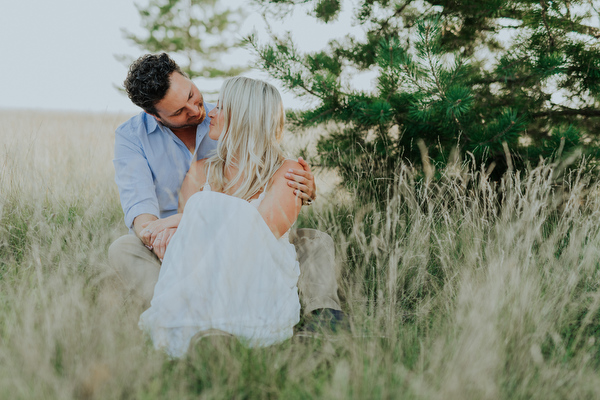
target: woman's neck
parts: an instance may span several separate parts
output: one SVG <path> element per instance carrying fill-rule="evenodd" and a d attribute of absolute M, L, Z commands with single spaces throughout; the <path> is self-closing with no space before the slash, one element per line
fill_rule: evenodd
<path fill-rule="evenodd" d="M 237 166 L 231 166 L 225 170 L 224 176 L 227 182 L 231 182 L 235 177 L 239 170 Z M 231 188 L 227 190 L 225 194 L 232 195 L 235 193 L 244 182 L 245 177 L 243 173 L 242 176 L 236 184 Z M 250 198 L 248 200 L 256 199 L 262 193 L 262 189 Z"/>
<path fill-rule="evenodd" d="M 224 173 L 224 177 L 226 181 L 226 182 L 230 182 L 235 178 L 239 171 L 238 167 L 233 165 L 225 169 Z M 242 176 L 234 186 L 228 190 L 227 190 L 226 194 L 231 195 L 233 195 L 243 183 L 244 181 L 244 177 L 242 174 Z"/>
<path fill-rule="evenodd" d="M 229 182 L 233 180 L 233 179 L 238 173 L 239 169 L 237 166 L 233 165 L 230 166 L 225 168 L 224 174 L 224 178 Z M 242 181 L 240 178 L 240 182 Z"/>

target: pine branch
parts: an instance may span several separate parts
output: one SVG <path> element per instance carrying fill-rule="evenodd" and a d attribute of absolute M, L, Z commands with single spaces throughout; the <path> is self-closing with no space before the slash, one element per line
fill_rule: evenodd
<path fill-rule="evenodd" d="M 407 0 L 402 6 L 398 7 L 392 15 L 380 23 L 380 30 L 379 28 L 380 33 L 384 33 L 384 32 L 390 24 L 390 20 L 398 18 L 406 8 L 409 5 L 414 1 L 412 0 Z"/>
<path fill-rule="evenodd" d="M 430 42 L 430 34 L 431 26 L 427 25 L 425 28 L 425 36 L 424 38 L 426 51 L 429 67 L 431 73 L 434 78 L 436 86 L 441 96 L 444 93 L 443 88 L 439 80 L 438 72 L 435 68 L 434 64 L 435 64 L 432 58 Z"/>
<path fill-rule="evenodd" d="M 504 83 L 522 83 L 527 81 L 533 77 L 533 75 L 526 75 L 528 76 L 512 77 L 495 77 L 483 78 L 475 79 L 472 81 L 474 85 L 481 84 Z"/>
<path fill-rule="evenodd" d="M 556 17 L 545 14 L 545 25 L 548 26 L 561 27 L 568 26 L 571 28 L 566 31 L 574 32 L 598 38 L 600 38 L 600 28 L 574 22 L 568 17 Z M 526 11 L 516 9 L 512 9 L 506 9 L 499 11 L 498 17 L 521 21 L 526 20 Z M 512 28 L 519 29 L 523 26 L 502 26 L 502 28 Z"/>
<path fill-rule="evenodd" d="M 545 1 L 546 0 L 540 0 L 540 4 L 542 7 L 542 17 L 544 25 L 548 34 L 549 40 L 549 47 L 554 49 L 555 45 L 555 41 L 553 36 L 548 25 L 547 16 L 547 5 Z"/>
<path fill-rule="evenodd" d="M 324 117 L 331 114 L 338 110 L 335 108 L 331 109 L 329 109 L 324 111 L 310 119 L 311 120 L 306 121 L 306 123 L 311 124 L 316 122 L 320 120 Z"/>
<path fill-rule="evenodd" d="M 497 134 L 490 139 L 482 143 L 483 144 L 489 143 L 493 143 L 499 139 L 507 133 L 513 128 L 516 123 L 516 121 L 512 120 L 508 126 L 502 131 Z"/>
<path fill-rule="evenodd" d="M 290 77 L 289 69 L 285 69 L 276 62 L 270 62 L 265 56 L 264 50 L 259 47 L 254 37 L 251 36 L 247 38 L 247 41 L 257 53 L 261 58 L 265 64 L 265 67 L 269 70 L 274 70 L 279 73 L 279 76 L 282 76 L 285 80 L 285 77 Z M 302 89 L 306 92 L 322 100 L 325 98 L 310 88 L 303 82 L 296 85 Z M 277 40 L 277 37 L 272 36 L 273 40 Z M 294 61 L 298 62 L 297 60 Z"/>
<path fill-rule="evenodd" d="M 561 26 L 567 24 L 571 27 L 570 31 L 590 36 L 597 38 L 600 38 L 600 29 L 598 28 L 574 22 L 564 17 L 560 18 L 556 17 L 548 16 L 548 23 L 554 26 Z"/>
<path fill-rule="evenodd" d="M 579 109 L 574 109 L 562 106 L 560 110 L 550 110 L 529 114 L 533 118 L 537 118 L 548 117 L 556 115 L 563 116 L 573 116 L 596 117 L 600 117 L 600 109 L 587 108 Z"/>

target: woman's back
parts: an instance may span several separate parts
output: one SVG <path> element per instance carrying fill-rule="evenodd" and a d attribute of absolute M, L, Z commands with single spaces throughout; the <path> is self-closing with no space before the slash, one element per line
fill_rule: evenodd
<path fill-rule="evenodd" d="M 286 159 L 263 188 L 261 192 L 254 195 L 250 200 L 261 198 L 259 202 L 254 203 L 265 222 L 277 238 L 283 236 L 294 224 L 300 212 L 302 204 L 295 192 L 288 184 L 285 175 L 290 169 L 302 169 L 301 165 L 295 160 Z M 203 159 L 194 163 L 184 181 L 180 194 L 180 211 L 184 209 L 188 199 L 199 190 L 213 190 L 210 184 L 210 175 L 214 173 L 212 165 L 206 165 L 207 160 Z"/>

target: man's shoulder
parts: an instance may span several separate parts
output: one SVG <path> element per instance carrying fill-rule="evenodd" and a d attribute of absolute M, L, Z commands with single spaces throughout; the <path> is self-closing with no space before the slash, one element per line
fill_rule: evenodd
<path fill-rule="evenodd" d="M 121 124 L 116 130 L 116 135 L 135 136 L 150 133 L 156 129 L 158 125 L 154 117 L 149 115 L 143 111 L 138 114 L 132 117 L 128 120 Z"/>

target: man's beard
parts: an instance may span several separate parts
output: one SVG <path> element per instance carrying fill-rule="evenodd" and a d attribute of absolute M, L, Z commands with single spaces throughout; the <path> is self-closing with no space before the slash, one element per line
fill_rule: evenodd
<path fill-rule="evenodd" d="M 159 118 L 160 123 L 164 126 L 172 130 L 175 129 L 175 130 L 194 127 L 195 128 L 205 120 L 207 116 L 206 109 L 204 108 L 204 104 L 202 104 L 201 112 L 198 118 L 194 120 L 189 121 L 184 124 L 180 125 L 175 125 L 171 124 L 163 119 L 164 118 Z"/>
<path fill-rule="evenodd" d="M 203 117 L 199 117 L 196 121 L 189 122 L 185 124 L 181 125 L 174 125 L 170 124 L 162 119 L 161 120 L 162 125 L 172 130 L 175 129 L 181 129 L 193 127 L 197 127 L 200 123 L 202 123 L 205 118 L 205 115 L 201 116 Z"/>

